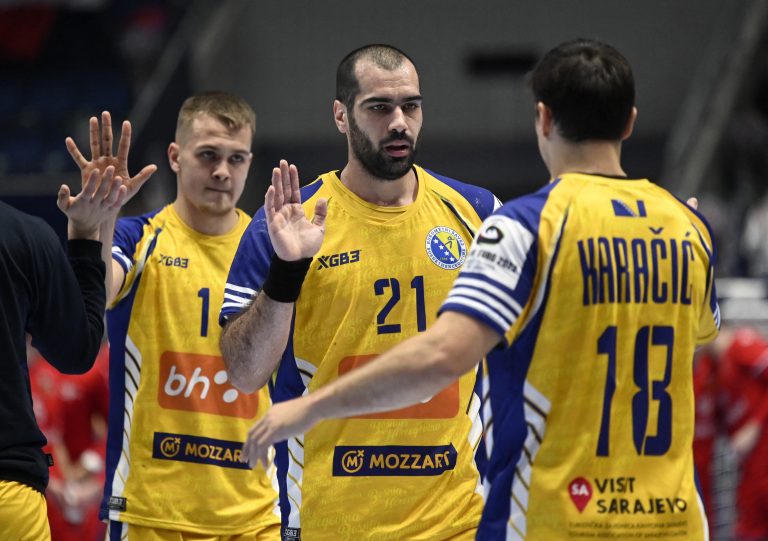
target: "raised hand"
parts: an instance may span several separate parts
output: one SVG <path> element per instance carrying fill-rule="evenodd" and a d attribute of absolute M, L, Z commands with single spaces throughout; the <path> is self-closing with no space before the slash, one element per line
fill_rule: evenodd
<path fill-rule="evenodd" d="M 134 176 L 129 175 L 127 164 L 131 141 L 131 124 L 127 120 L 123 122 L 118 146 L 117 155 L 113 155 L 113 137 L 110 112 L 104 111 L 101 117 L 101 134 L 99 128 L 99 120 L 94 116 L 89 119 L 91 160 L 86 160 L 71 137 L 65 139 L 66 148 L 81 171 L 83 187 L 95 169 L 102 175 L 110 165 L 114 169 L 114 176 L 121 178 L 126 188 L 126 193 L 123 204 L 133 197 L 157 169 L 157 166 L 153 164 L 145 166 L 139 173 Z"/>
<path fill-rule="evenodd" d="M 102 175 L 99 170 L 94 168 L 85 180 L 82 191 L 76 196 L 72 196 L 69 186 L 63 184 L 58 191 L 57 206 L 67 217 L 69 221 L 68 225 L 70 238 L 97 238 L 100 226 L 106 219 L 114 219 L 127 198 L 127 189 L 121 178 L 115 175 L 115 170 L 114 166 L 108 166 Z"/>
<path fill-rule="evenodd" d="M 298 170 L 295 165 L 290 164 L 285 160 L 281 160 L 279 166 L 273 169 L 271 184 L 265 195 L 265 210 L 269 235 L 277 256 L 284 261 L 293 261 L 314 256 L 321 246 L 324 236 L 327 211 L 327 199 L 321 199 L 316 203 L 312 220 L 307 219 L 301 204 Z"/>

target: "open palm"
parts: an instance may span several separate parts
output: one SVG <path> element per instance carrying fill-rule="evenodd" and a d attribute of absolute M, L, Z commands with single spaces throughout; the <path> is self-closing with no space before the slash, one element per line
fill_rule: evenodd
<path fill-rule="evenodd" d="M 80 151 L 71 136 L 66 138 L 65 143 L 70 154 L 81 171 L 81 178 L 83 187 L 95 169 L 102 175 L 110 165 L 114 169 L 114 176 L 122 179 L 126 189 L 126 193 L 123 204 L 133 197 L 157 169 L 157 165 L 147 165 L 137 175 L 130 176 L 127 165 L 131 141 L 131 125 L 129 121 L 123 121 L 120 139 L 116 156 L 113 152 L 113 137 L 110 112 L 106 111 L 102 113 L 100 134 L 99 122 L 96 117 L 90 117 L 89 122 L 91 160 L 87 160 Z"/>
<path fill-rule="evenodd" d="M 301 203 L 298 172 L 296 166 L 281 159 L 279 167 L 273 168 L 272 183 L 265 196 L 265 210 L 269 235 L 277 256 L 284 261 L 294 261 L 314 256 L 322 244 L 325 231 L 325 220 L 327 213 L 327 200 L 321 199 L 317 202 L 312 220 L 307 218 Z"/>

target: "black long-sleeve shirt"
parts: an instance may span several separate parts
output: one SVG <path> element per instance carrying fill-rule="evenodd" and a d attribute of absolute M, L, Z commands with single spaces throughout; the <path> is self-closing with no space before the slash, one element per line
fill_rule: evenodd
<path fill-rule="evenodd" d="M 66 255 L 54 231 L 42 220 L 25 214 L 0 202 L 0 346 L 0 479 L 21 482 L 43 492 L 48 483 L 48 463 L 42 449 L 47 442 L 34 417 L 28 368 L 26 360 L 26 332 L 32 336 L 32 343 L 50 363 L 63 373 L 74 374 L 84 373 L 92 366 L 99 350 L 104 329 L 103 317 L 105 308 L 105 266 L 101 258 L 101 242 L 70 239 Z"/>

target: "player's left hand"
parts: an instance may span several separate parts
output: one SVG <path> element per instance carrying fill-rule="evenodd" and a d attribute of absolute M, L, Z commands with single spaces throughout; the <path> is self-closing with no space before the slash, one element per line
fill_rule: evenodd
<path fill-rule="evenodd" d="M 115 167 L 109 166 L 102 175 L 97 169 L 91 171 L 84 183 L 82 191 L 76 196 L 72 196 L 69 186 L 65 184 L 60 187 L 57 198 L 57 207 L 68 217 L 69 238 L 97 238 L 100 225 L 106 220 L 115 218 L 126 199 L 127 189 L 120 177 L 115 175 Z"/>
<path fill-rule="evenodd" d="M 257 421 L 249 431 L 243 449 L 241 460 L 247 463 L 253 469 L 260 460 L 266 468 L 268 464 L 268 453 L 271 446 L 276 443 L 305 432 L 311 428 L 317 421 L 311 414 L 311 409 L 306 396 L 273 405 L 261 419 Z"/>

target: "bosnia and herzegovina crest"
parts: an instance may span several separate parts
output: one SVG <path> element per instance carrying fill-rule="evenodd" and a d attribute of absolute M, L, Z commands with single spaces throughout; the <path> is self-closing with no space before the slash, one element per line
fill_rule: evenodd
<path fill-rule="evenodd" d="M 426 238 L 425 247 L 428 255 L 434 264 L 442 268 L 448 270 L 456 269 L 462 265 L 466 257 L 467 252 L 466 243 L 456 231 L 448 227 L 443 226 L 439 226 L 432 229 L 428 234 Z"/>

